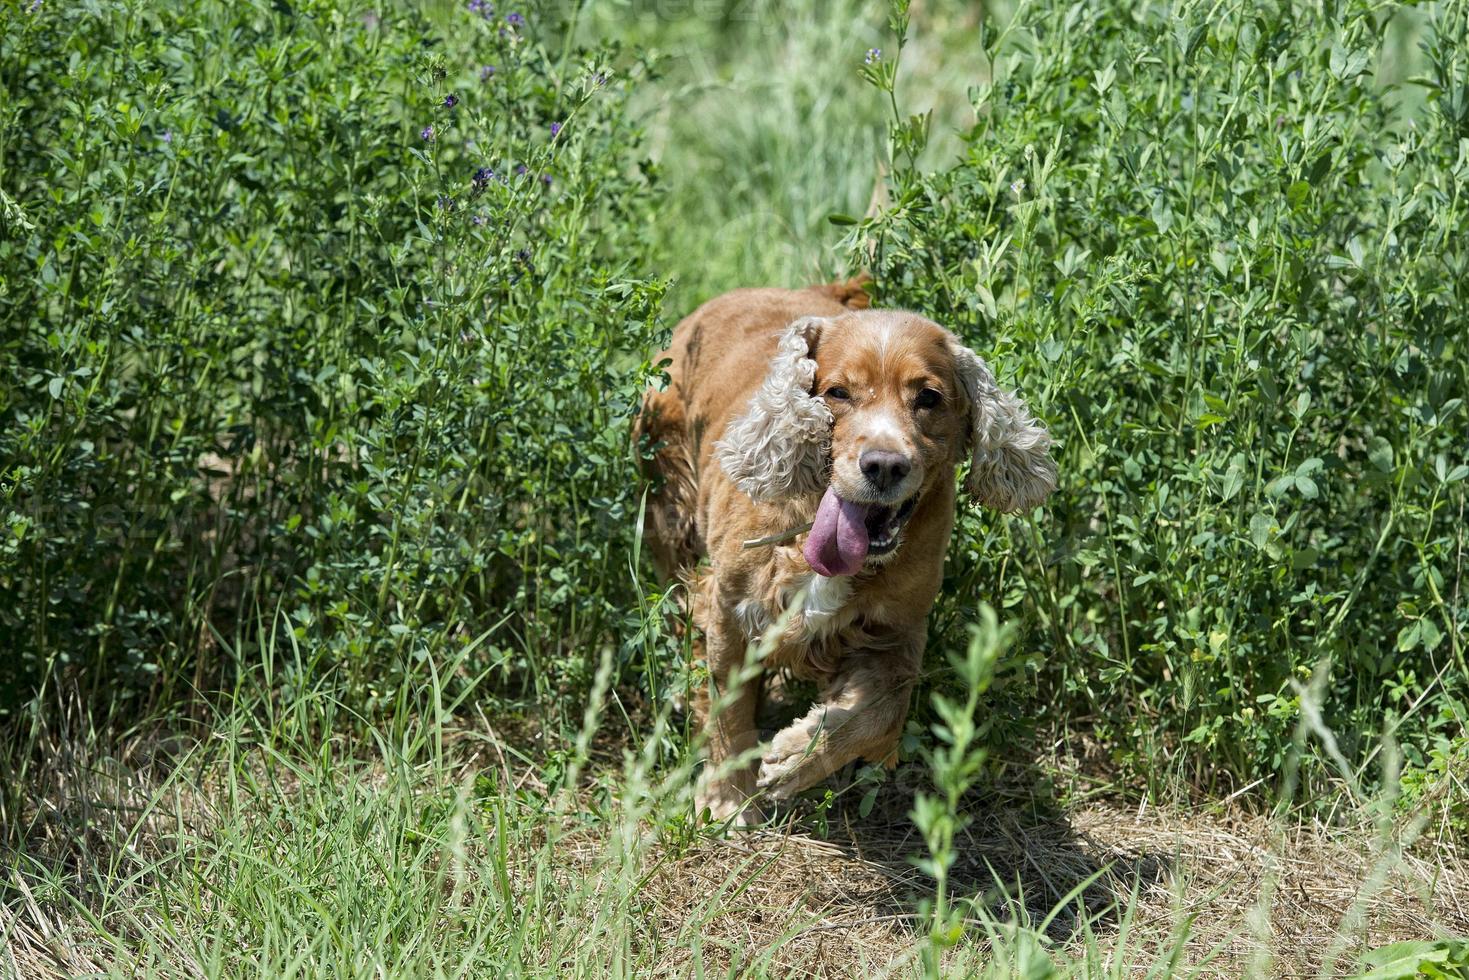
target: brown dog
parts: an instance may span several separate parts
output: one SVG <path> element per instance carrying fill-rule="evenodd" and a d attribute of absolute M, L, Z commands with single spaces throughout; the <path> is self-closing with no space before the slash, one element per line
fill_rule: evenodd
<path fill-rule="evenodd" d="M 777 800 L 802 791 L 857 758 L 893 765 L 926 642 L 926 617 L 940 586 L 944 556 L 954 520 L 956 464 L 972 459 L 966 490 L 975 500 L 1001 511 L 1025 511 L 1039 504 L 1055 487 L 1049 435 L 1013 394 L 999 388 L 985 363 L 943 328 L 912 312 L 867 309 L 867 295 L 856 281 L 801 290 L 745 289 L 708 301 L 678 325 L 668 352 L 670 386 L 646 392 L 636 431 L 651 453 L 643 462 L 653 484 L 645 526 L 647 541 L 661 574 L 686 581 L 712 684 L 731 701 L 711 720 L 707 692 L 695 703 L 708 737 L 708 764 L 697 799 L 717 819 L 758 820 L 751 798 L 760 790 Z M 819 684 L 819 702 L 765 746 L 759 766 L 730 767 L 757 746 L 758 683 L 729 691 L 754 643 L 764 638 L 766 671 L 785 669 Z M 778 620 L 785 622 L 780 636 L 763 636 Z"/>

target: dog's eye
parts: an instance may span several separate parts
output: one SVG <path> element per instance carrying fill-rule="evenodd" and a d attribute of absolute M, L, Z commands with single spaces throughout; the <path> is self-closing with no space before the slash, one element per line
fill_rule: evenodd
<path fill-rule="evenodd" d="M 850 397 L 850 393 L 845 387 L 839 386 L 832 386 L 826 390 L 825 395 L 830 398 L 841 401 L 847 401 Z"/>
<path fill-rule="evenodd" d="M 916 409 L 930 409 L 939 405 L 942 400 L 942 395 L 936 390 L 929 388 L 925 388 L 916 395 L 914 404 Z"/>

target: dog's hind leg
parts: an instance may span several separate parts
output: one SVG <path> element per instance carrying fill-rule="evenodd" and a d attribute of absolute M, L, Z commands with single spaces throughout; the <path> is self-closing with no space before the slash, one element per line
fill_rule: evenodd
<path fill-rule="evenodd" d="M 759 737 L 755 718 L 760 695 L 758 668 L 748 669 L 745 661 L 749 651 L 746 637 L 734 620 L 715 605 L 705 617 L 696 602 L 696 617 L 701 623 L 710 683 L 695 693 L 696 718 L 707 739 L 706 762 L 696 794 L 696 809 L 702 813 L 706 808 L 715 822 L 734 818 L 739 825 L 754 825 L 763 819 L 759 808 L 750 801 L 756 792 L 754 766 Z"/>

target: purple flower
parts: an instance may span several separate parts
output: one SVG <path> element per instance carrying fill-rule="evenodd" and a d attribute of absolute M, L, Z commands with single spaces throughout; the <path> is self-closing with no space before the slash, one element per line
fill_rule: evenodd
<path fill-rule="evenodd" d="M 482 213 L 477 213 L 471 217 L 471 223 L 476 226 L 485 226 L 488 221 L 487 216 Z"/>
<path fill-rule="evenodd" d="M 552 138 L 556 137 L 562 129 L 562 123 L 558 121 L 550 123 L 550 134 Z"/>
<path fill-rule="evenodd" d="M 165 129 L 162 133 L 160 138 L 164 144 L 171 144 L 173 140 L 173 135 L 171 130 Z"/>
<path fill-rule="evenodd" d="M 871 48 L 866 51 L 865 63 L 870 65 L 882 60 L 882 52 L 880 48 Z"/>
<path fill-rule="evenodd" d="M 496 71 L 496 67 L 492 65 L 488 65 L 481 67 L 479 76 L 482 81 L 487 81 L 495 75 Z"/>
<path fill-rule="evenodd" d="M 471 13 L 475 13 L 487 19 L 493 15 L 494 11 L 493 4 L 485 0 L 470 0 L 467 4 L 467 8 Z"/>
<path fill-rule="evenodd" d="M 420 135 L 424 141 L 431 142 L 435 139 L 435 130 L 432 125 L 428 125 L 421 130 Z"/>
<path fill-rule="evenodd" d="M 510 269 L 510 278 L 512 282 L 518 282 L 526 272 L 534 273 L 534 267 L 529 249 L 522 248 L 515 253 L 515 268 Z"/>
<path fill-rule="evenodd" d="M 553 179 L 552 175 L 548 173 L 541 174 L 541 179 L 544 185 L 549 188 L 553 183 Z"/>
<path fill-rule="evenodd" d="M 42 0 L 31 0 L 31 1 L 27 8 L 27 13 L 32 14 L 36 13 L 42 4 Z"/>
<path fill-rule="evenodd" d="M 515 171 L 516 175 L 524 175 L 528 172 L 528 168 L 526 164 L 523 163 L 516 166 Z"/>
<path fill-rule="evenodd" d="M 443 210 L 452 210 L 454 203 L 453 197 L 441 195 L 436 200 L 437 206 Z"/>
<path fill-rule="evenodd" d="M 606 74 L 602 72 L 598 72 L 594 77 L 594 84 L 598 87 L 604 87 L 608 79 Z"/>
<path fill-rule="evenodd" d="M 518 28 L 523 27 L 525 23 L 524 17 L 519 12 L 511 12 L 505 16 L 506 23 L 513 27 Z"/>
<path fill-rule="evenodd" d="M 460 100 L 452 92 L 444 97 L 443 105 L 446 109 L 453 110 Z"/>
<path fill-rule="evenodd" d="M 475 191 L 479 192 L 484 190 L 488 183 L 495 179 L 495 174 L 491 168 L 487 167 L 481 167 L 476 169 L 472 177 L 472 184 Z"/>

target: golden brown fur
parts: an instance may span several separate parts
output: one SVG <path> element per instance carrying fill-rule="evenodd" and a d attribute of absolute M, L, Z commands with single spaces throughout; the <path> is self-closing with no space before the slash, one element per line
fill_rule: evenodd
<path fill-rule="evenodd" d="M 706 727 L 709 763 L 698 797 L 716 818 L 754 818 L 757 791 L 778 799 L 809 787 L 856 758 L 892 764 L 923 654 L 927 614 L 940 588 L 944 555 L 955 517 L 954 466 L 973 453 L 972 494 L 1000 509 L 1023 509 L 1039 503 L 1055 483 L 1046 433 L 949 332 L 914 313 L 867 310 L 867 294 L 854 282 L 796 290 L 744 288 L 709 301 L 679 324 L 667 353 L 669 386 L 647 391 L 636 431 L 648 449 L 645 470 L 652 483 L 646 526 L 648 546 L 662 575 L 685 580 L 712 686 L 733 699 L 711 720 L 707 694 L 694 705 Z M 810 523 L 828 485 L 842 499 L 893 507 L 897 541 L 887 553 L 867 555 L 856 574 L 817 575 L 803 550 L 806 536 L 748 549 L 744 542 Z M 767 637 L 766 671 L 783 669 L 819 684 L 818 703 L 764 747 L 758 765 L 733 765 L 740 757 L 754 758 L 759 684 L 730 688 L 753 645 L 795 605 L 779 638 Z M 892 470 L 874 470 L 872 461 L 897 460 Z M 904 524 L 898 506 L 911 501 Z"/>

